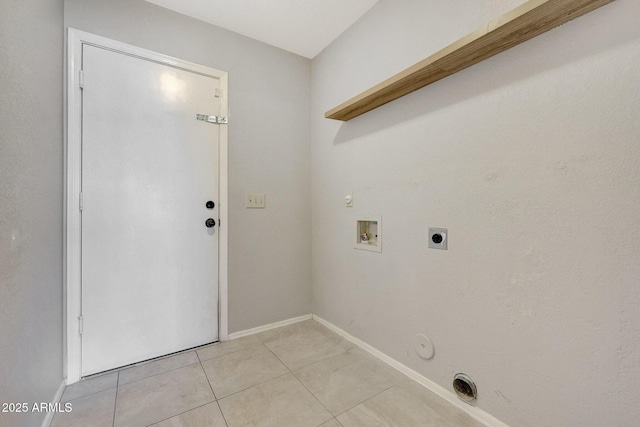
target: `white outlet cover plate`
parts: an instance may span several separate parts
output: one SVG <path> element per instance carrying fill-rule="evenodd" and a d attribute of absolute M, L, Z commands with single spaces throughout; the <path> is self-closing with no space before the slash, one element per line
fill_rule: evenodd
<path fill-rule="evenodd" d="M 416 334 L 413 341 L 414 349 L 419 356 L 424 359 L 429 360 L 433 358 L 435 354 L 435 349 L 433 344 L 431 340 L 426 335 L 422 334 Z"/>

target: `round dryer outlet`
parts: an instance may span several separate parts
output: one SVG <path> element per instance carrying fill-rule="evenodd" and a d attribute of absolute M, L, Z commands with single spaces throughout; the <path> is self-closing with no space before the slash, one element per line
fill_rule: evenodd
<path fill-rule="evenodd" d="M 431 340 L 426 335 L 422 334 L 416 334 L 413 341 L 414 349 L 419 356 L 424 359 L 429 360 L 433 358 L 435 353 L 435 349 L 433 344 Z"/>

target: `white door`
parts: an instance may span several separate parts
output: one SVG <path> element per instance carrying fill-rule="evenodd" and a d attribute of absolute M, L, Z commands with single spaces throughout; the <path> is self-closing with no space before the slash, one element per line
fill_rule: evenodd
<path fill-rule="evenodd" d="M 82 376 L 92 374 L 215 341 L 218 337 L 218 163 L 219 125 L 196 120 L 196 114 L 219 115 L 220 103 L 215 94 L 220 85 L 218 79 L 90 45 L 83 45 L 82 66 L 84 81 L 82 96 L 82 326 Z M 216 225 L 208 228 L 206 222 L 210 217 Z"/>

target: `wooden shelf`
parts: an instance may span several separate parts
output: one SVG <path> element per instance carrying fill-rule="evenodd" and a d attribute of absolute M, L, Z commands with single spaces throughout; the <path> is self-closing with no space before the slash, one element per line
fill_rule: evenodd
<path fill-rule="evenodd" d="M 530 0 L 525 3 L 425 59 L 325 113 L 326 118 L 346 121 L 394 100 L 497 54 L 551 29 L 613 1 L 614 0 Z"/>

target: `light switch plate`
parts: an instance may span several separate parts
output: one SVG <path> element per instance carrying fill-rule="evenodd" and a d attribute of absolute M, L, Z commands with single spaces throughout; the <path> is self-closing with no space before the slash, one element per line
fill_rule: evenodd
<path fill-rule="evenodd" d="M 247 193 L 246 198 L 246 208 L 265 208 L 266 202 L 266 195 L 263 193 Z"/>

